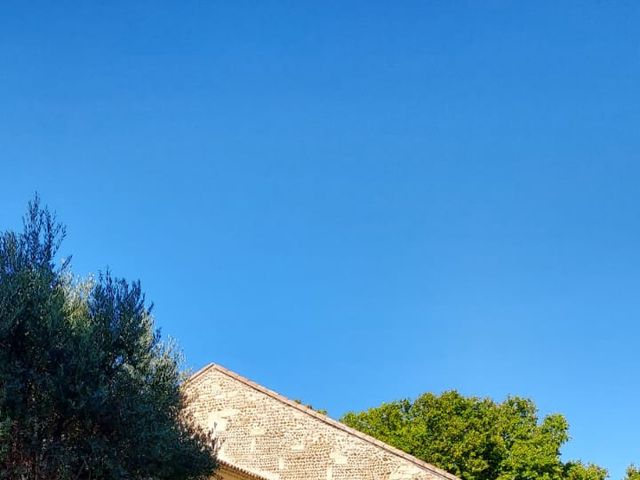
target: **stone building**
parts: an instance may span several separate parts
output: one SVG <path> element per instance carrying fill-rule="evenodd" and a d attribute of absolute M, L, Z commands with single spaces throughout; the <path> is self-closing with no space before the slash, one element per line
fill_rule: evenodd
<path fill-rule="evenodd" d="M 186 384 L 187 393 L 192 396 L 191 411 L 196 421 L 205 428 L 214 429 L 220 442 L 219 458 L 221 465 L 218 475 L 224 480 L 459 480 L 455 476 L 276 393 L 220 366 L 211 364 L 195 374 Z"/>

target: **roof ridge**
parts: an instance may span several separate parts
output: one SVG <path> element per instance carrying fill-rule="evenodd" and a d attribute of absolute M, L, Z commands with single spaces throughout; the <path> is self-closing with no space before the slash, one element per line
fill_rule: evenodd
<path fill-rule="evenodd" d="M 340 422 L 292 400 L 218 364 L 210 363 L 201 369 L 186 381 L 190 382 L 201 376 L 211 369 L 215 370 L 232 378 L 264 394 L 313 417 L 322 422 L 356 437 L 362 440 L 379 447 L 394 455 L 402 458 L 420 467 L 445 478 L 449 480 L 460 480 L 457 476 L 413 456 L 399 449 L 377 439 L 352 428 Z"/>
<path fill-rule="evenodd" d="M 222 467 L 237 473 L 243 474 L 249 476 L 253 479 L 258 480 L 267 480 L 266 477 L 260 475 L 252 471 L 245 468 L 240 467 L 229 462 L 225 460 L 218 458 L 218 462 L 220 465 Z"/>

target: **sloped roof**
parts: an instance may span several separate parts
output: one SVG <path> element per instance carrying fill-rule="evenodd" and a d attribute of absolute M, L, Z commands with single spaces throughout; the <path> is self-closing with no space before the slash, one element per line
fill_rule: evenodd
<path fill-rule="evenodd" d="M 449 480 L 461 480 L 452 474 L 419 459 L 385 443 L 348 426 L 301 404 L 285 397 L 230 370 L 216 364 L 209 364 L 194 374 L 188 381 L 188 383 L 194 382 L 209 372 L 213 371 L 224 375 L 297 411 L 309 416 L 322 423 L 376 447 L 385 452 L 412 464 L 421 469 L 441 478 Z M 241 470 L 243 469 L 230 464 L 227 460 L 225 463 Z M 250 473 L 250 472 L 244 469 L 245 473 Z M 253 473 L 257 478 L 261 477 Z"/>
<path fill-rule="evenodd" d="M 234 473 L 241 475 L 243 477 L 253 480 L 269 480 L 264 477 L 259 475 L 244 468 L 239 467 L 230 463 L 227 461 L 218 458 L 218 463 L 223 470 L 227 470 Z"/>

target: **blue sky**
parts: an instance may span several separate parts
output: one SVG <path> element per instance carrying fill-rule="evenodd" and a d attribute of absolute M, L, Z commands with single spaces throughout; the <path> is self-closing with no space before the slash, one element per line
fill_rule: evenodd
<path fill-rule="evenodd" d="M 26 203 L 36 190 L 69 227 L 63 254 L 74 253 L 74 269 L 83 275 L 109 266 L 115 274 L 142 281 L 163 333 L 178 339 L 192 368 L 215 361 L 286 395 L 328 410 L 334 417 L 388 400 L 451 389 L 502 400 L 508 393 L 533 397 L 543 413 L 560 412 L 568 416 L 573 437 L 563 454 L 604 465 L 618 479 L 629 462 L 640 463 L 639 371 L 640 257 L 640 4 L 631 1 L 531 2 L 243 2 L 15 2 L 0 6 L 0 227 L 17 228 Z"/>

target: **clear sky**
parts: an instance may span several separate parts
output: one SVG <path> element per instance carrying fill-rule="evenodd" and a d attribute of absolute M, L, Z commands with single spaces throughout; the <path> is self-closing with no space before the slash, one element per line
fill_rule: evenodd
<path fill-rule="evenodd" d="M 394 399 L 449 389 L 502 400 L 509 393 L 533 397 L 543 413 L 560 412 L 569 418 L 573 439 L 564 450 L 565 458 L 580 458 L 609 467 L 613 479 L 620 478 L 627 464 L 640 461 L 640 353 L 640 3 L 633 1 L 465 2 L 289 1 L 131 1 L 4 1 L 0 11 L 0 227 L 17 228 L 27 201 L 36 190 L 69 227 L 62 254 L 74 254 L 73 268 L 83 275 L 109 266 L 115 274 L 142 281 L 164 335 L 177 338 L 192 368 L 216 361 L 287 396 L 327 409 L 333 417 Z"/>

